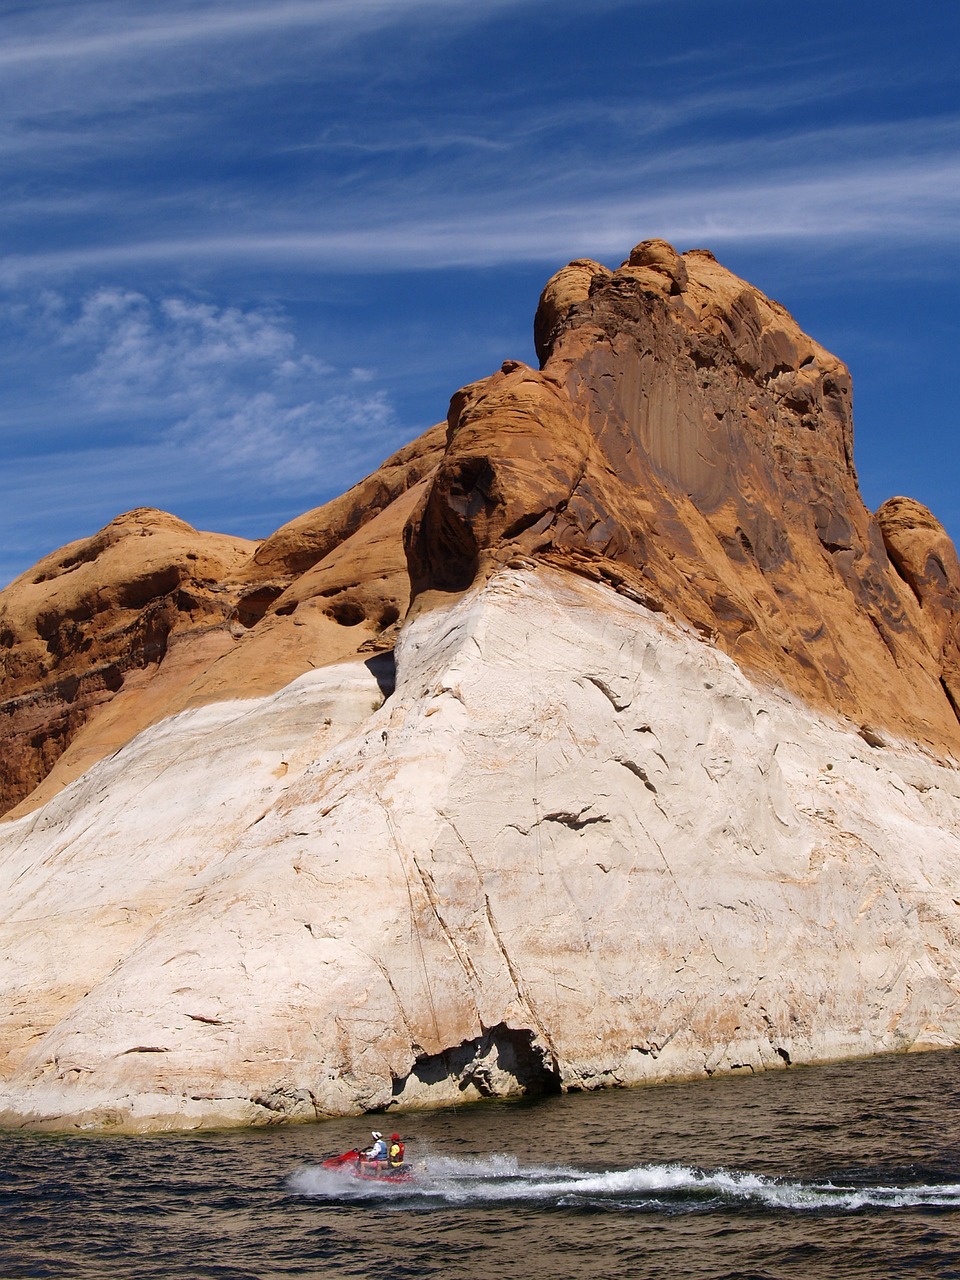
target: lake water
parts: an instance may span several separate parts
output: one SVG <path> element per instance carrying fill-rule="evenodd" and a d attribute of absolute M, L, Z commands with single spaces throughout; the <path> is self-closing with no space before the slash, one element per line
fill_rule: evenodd
<path fill-rule="evenodd" d="M 418 1174 L 413 1185 L 363 1185 L 317 1168 L 322 1157 L 367 1142 L 372 1121 L 333 1121 L 313 1127 L 134 1139 L 0 1135 L 0 1278 L 230 1280 L 277 1280 L 281 1277 L 434 1277 L 532 1280 L 636 1278 L 718 1280 L 960 1277 L 960 1053 L 937 1053 L 688 1084 L 514 1103 L 485 1103 L 447 1112 L 384 1117 L 378 1127 L 402 1131 Z"/>

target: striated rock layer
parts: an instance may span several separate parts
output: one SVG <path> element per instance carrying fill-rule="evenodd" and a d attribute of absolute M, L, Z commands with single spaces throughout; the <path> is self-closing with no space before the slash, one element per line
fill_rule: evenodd
<path fill-rule="evenodd" d="M 148 1128 L 270 1122 L 519 1091 L 588 1088 L 960 1043 L 960 770 L 960 564 L 944 529 L 920 503 L 894 497 L 873 515 L 862 505 L 853 465 L 849 374 L 778 306 L 700 252 L 648 240 L 616 271 L 579 259 L 547 283 L 535 322 L 540 371 L 515 362 L 453 396 L 449 417 L 348 493 L 255 544 L 198 532 L 162 512 L 137 511 L 44 561 L 0 595 L 4 796 L 13 808 L 0 832 L 0 1122 L 41 1127 Z"/>

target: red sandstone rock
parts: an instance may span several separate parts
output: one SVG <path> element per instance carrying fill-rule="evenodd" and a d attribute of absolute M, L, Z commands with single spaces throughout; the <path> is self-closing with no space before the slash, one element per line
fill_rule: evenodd
<path fill-rule="evenodd" d="M 284 526 L 263 543 L 204 533 L 163 512 L 141 509 L 119 517 L 91 539 L 71 544 L 46 558 L 0 593 L 0 731 L 5 746 L 0 766 L 0 812 L 25 813 L 146 726 L 191 705 L 272 692 L 312 667 L 354 655 L 361 648 L 390 648 L 393 625 L 408 605 L 408 583 L 401 533 L 411 505 L 405 493 L 429 473 L 441 454 L 444 430 L 437 426 L 387 460 L 378 471 L 332 502 Z"/>
<path fill-rule="evenodd" d="M 120 689 L 146 671 L 158 671 L 176 637 L 189 634 L 198 639 L 209 661 L 207 638 L 212 630 L 224 628 L 234 601 L 222 584 L 249 556 L 256 545 L 242 539 L 199 533 L 181 520 L 160 511 L 138 509 L 118 517 L 92 538 L 70 544 L 44 559 L 0 593 L 0 723 L 4 748 L 0 769 L 0 800 L 5 810 L 32 791 L 49 772 L 72 739 Z"/>
<path fill-rule="evenodd" d="M 918 627 L 939 668 L 942 687 L 956 714 L 960 717 L 960 564 L 953 544 L 940 523 L 925 506 L 910 498 L 895 497 L 886 501 L 877 511 L 877 520 L 892 563 L 916 598 L 919 611 Z"/>
<path fill-rule="evenodd" d="M 581 259 L 554 275 L 544 291 L 536 324 L 541 373 L 514 365 L 453 397 L 447 453 L 406 537 L 414 591 L 455 590 L 518 554 L 584 573 L 693 625 L 742 663 L 814 703 L 940 749 L 960 750 L 954 683 L 958 605 L 955 552 L 939 525 L 895 520 L 891 511 L 875 519 L 862 503 L 854 470 L 850 378 L 845 366 L 802 332 L 784 309 L 726 270 L 706 250 L 679 255 L 662 240 L 639 244 L 617 272 Z"/>
<path fill-rule="evenodd" d="M 447 425 L 431 429 L 343 496 L 288 523 L 259 545 L 198 532 L 163 512 L 132 512 L 90 539 L 50 556 L 0 594 L 0 721 L 6 746 L 0 772 L 0 806 L 35 805 L 144 727 L 189 705 L 274 691 L 308 668 L 390 647 L 411 595 L 461 591 L 503 562 L 540 562 L 592 578 L 694 627 L 748 668 L 819 706 L 850 717 L 880 742 L 887 733 L 960 754 L 960 569 L 953 546 L 933 515 L 907 498 L 890 499 L 874 517 L 863 507 L 854 470 L 849 375 L 844 365 L 801 331 L 785 310 L 698 250 L 680 255 L 663 240 L 642 241 L 615 272 L 583 258 L 556 272 L 543 291 L 534 328 L 541 370 L 514 362 L 453 396 Z"/>

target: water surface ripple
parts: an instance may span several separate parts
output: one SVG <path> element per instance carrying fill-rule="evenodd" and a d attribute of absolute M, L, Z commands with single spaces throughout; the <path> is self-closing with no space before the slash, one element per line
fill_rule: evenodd
<path fill-rule="evenodd" d="M 363 1184 L 320 1168 L 322 1157 L 366 1140 L 367 1123 L 341 1120 L 304 1128 L 133 1138 L 0 1134 L 0 1279 L 121 1280 L 277 1280 L 281 1277 L 504 1277 L 508 1280 L 629 1277 L 711 1280 L 801 1280 L 912 1277 L 960 1278 L 960 1053 L 936 1053 L 774 1073 L 764 1076 L 512 1103 L 488 1103 L 451 1112 L 389 1117 L 407 1137 L 418 1177 L 409 1185 Z"/>

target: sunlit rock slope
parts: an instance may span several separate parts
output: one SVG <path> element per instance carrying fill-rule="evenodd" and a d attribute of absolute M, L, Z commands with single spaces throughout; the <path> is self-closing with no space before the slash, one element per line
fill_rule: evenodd
<path fill-rule="evenodd" d="M 306 670 L 347 657 L 389 649 L 410 597 L 401 533 L 411 505 L 442 452 L 443 431 L 434 427 L 341 497 L 285 525 L 260 544 L 198 531 L 164 512 L 142 509 L 122 515 L 90 539 L 74 543 L 49 556 L 0 593 L 0 731 L 5 746 L 0 765 L 0 811 L 27 812 L 147 725 L 187 707 L 275 691 Z"/>
<path fill-rule="evenodd" d="M 164 513 L 137 511 L 44 561 L 0 595 L 4 787 L 13 810 L 0 833 L 0 1121 L 15 1125 L 141 1129 L 274 1121 L 528 1090 L 573 1089 L 772 1067 L 855 1054 L 960 1043 L 960 749 L 957 555 L 940 524 L 921 504 L 895 497 L 871 515 L 855 484 L 848 372 L 774 304 L 706 254 L 648 240 L 615 272 L 581 259 L 548 282 L 536 318 L 540 371 L 513 362 L 453 397 L 446 431 L 435 427 L 349 493 L 255 544 L 199 533 Z"/>

